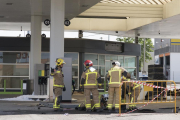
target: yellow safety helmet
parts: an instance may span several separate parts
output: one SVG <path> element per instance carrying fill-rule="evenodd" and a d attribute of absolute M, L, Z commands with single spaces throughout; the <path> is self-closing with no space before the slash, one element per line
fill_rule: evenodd
<path fill-rule="evenodd" d="M 56 65 L 59 66 L 63 64 L 66 64 L 63 59 L 57 58 L 56 61 Z"/>

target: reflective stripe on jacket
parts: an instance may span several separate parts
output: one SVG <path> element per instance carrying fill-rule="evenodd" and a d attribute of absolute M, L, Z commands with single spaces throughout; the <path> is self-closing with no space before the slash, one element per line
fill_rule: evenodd
<path fill-rule="evenodd" d="M 96 71 L 98 70 L 93 71 L 93 72 L 88 69 L 85 71 L 84 71 L 81 77 L 81 81 L 83 78 L 85 80 L 84 87 L 85 88 L 97 88 L 98 82 L 97 83 L 97 78 L 101 77 L 100 76 L 98 72 Z"/>
<path fill-rule="evenodd" d="M 109 87 L 119 87 L 119 86 L 121 82 L 121 78 L 122 74 L 125 70 L 126 69 L 116 66 L 112 68 L 110 68 L 112 69 L 108 71 L 107 79 L 108 77 L 109 79 Z"/>

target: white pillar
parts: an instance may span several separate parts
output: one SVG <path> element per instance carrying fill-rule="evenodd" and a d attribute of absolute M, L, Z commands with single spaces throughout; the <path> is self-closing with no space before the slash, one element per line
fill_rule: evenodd
<path fill-rule="evenodd" d="M 63 57 L 64 57 L 64 20 L 65 4 L 65 0 L 51 0 L 51 21 L 50 38 L 50 67 L 54 67 L 55 65 L 56 58 Z M 51 76 L 50 85 L 50 101 L 54 100 L 53 99 L 53 81 Z"/>
<path fill-rule="evenodd" d="M 41 62 L 41 31 L 42 17 L 40 16 L 31 16 L 31 35 L 30 50 L 30 79 L 34 79 L 34 70 L 35 64 L 40 64 Z"/>
<path fill-rule="evenodd" d="M 37 86 L 35 85 L 38 85 L 38 80 L 35 79 L 35 65 L 37 64 L 41 64 L 41 37 L 42 21 L 42 0 L 33 0 L 29 1 L 31 2 L 31 34 L 30 51 L 30 79 L 34 79 L 34 92 L 36 88 L 37 90 Z"/>

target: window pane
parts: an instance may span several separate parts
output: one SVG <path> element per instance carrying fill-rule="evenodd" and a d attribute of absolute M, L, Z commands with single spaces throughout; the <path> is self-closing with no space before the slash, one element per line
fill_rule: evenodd
<path fill-rule="evenodd" d="M 0 65 L 0 76 L 29 76 L 29 65 Z"/>
<path fill-rule="evenodd" d="M 85 54 L 85 60 L 91 60 L 93 63 L 93 65 L 98 65 L 98 55 L 96 54 Z"/>
<path fill-rule="evenodd" d="M 105 67 L 106 71 L 105 70 L 106 74 L 107 74 L 107 73 L 112 67 L 112 62 L 110 61 L 106 61 L 106 63 Z"/>
<path fill-rule="evenodd" d="M 134 69 L 126 69 L 131 75 L 132 80 L 133 79 L 136 78 L 136 73 L 135 75 L 136 71 L 136 68 L 132 68 Z"/>
<path fill-rule="evenodd" d="M 99 65 L 105 65 L 105 55 L 99 55 Z"/>
<path fill-rule="evenodd" d="M 75 82 L 75 89 L 79 89 L 78 86 L 79 83 L 78 78 L 73 78 L 73 79 Z M 73 88 L 72 87 L 72 89 L 73 89 Z"/>
<path fill-rule="evenodd" d="M 41 53 L 41 63 L 44 64 L 45 64 L 51 60 L 49 60 L 50 58 L 50 53 Z"/>
<path fill-rule="evenodd" d="M 135 63 L 135 57 L 125 57 L 125 67 L 136 67 L 135 65 L 136 61 Z"/>
<path fill-rule="evenodd" d="M 78 76 L 78 66 L 72 66 L 72 75 L 74 76 Z"/>
<path fill-rule="evenodd" d="M 0 52 L 0 63 L 29 63 L 29 53 L 27 52 Z"/>
<path fill-rule="evenodd" d="M 122 56 L 118 56 L 118 60 L 120 63 L 122 68 L 123 66 L 124 68 L 124 57 Z"/>
<path fill-rule="evenodd" d="M 101 85 L 100 89 L 104 89 L 104 78 L 101 78 L 101 82 L 102 80 Z"/>
<path fill-rule="evenodd" d="M 114 55 L 106 55 L 106 60 L 118 60 L 118 56 Z"/>
<path fill-rule="evenodd" d="M 8 88 L 21 88 L 21 80 L 26 79 L 30 79 L 26 77 L 11 77 L 3 78 L 5 77 L 2 78 L 1 76 L 0 81 L 0 89 L 1 87 L 0 91 L 2 92 L 2 91 L 4 87 L 4 83 L 6 80 L 6 89 L 7 87 L 6 91 L 9 91 Z"/>
<path fill-rule="evenodd" d="M 105 77 L 105 67 L 103 67 L 99 66 L 99 70 L 98 71 L 101 77 Z"/>
<path fill-rule="evenodd" d="M 72 64 L 78 64 L 78 53 L 64 53 L 64 57 L 68 58 L 72 58 Z M 49 58 L 50 60 L 50 53 L 41 53 L 41 63 L 45 64 L 46 63 L 50 61 Z"/>
<path fill-rule="evenodd" d="M 64 57 L 67 58 L 72 58 L 72 64 L 78 64 L 78 53 L 64 53 Z"/>

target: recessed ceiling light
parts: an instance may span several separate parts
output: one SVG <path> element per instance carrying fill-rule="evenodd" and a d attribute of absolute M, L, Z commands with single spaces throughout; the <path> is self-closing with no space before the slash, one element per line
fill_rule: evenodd
<path fill-rule="evenodd" d="M 80 7 L 88 7 L 90 5 L 83 5 Z"/>
<path fill-rule="evenodd" d="M 14 3 L 6 3 L 6 5 L 12 5 Z"/>

